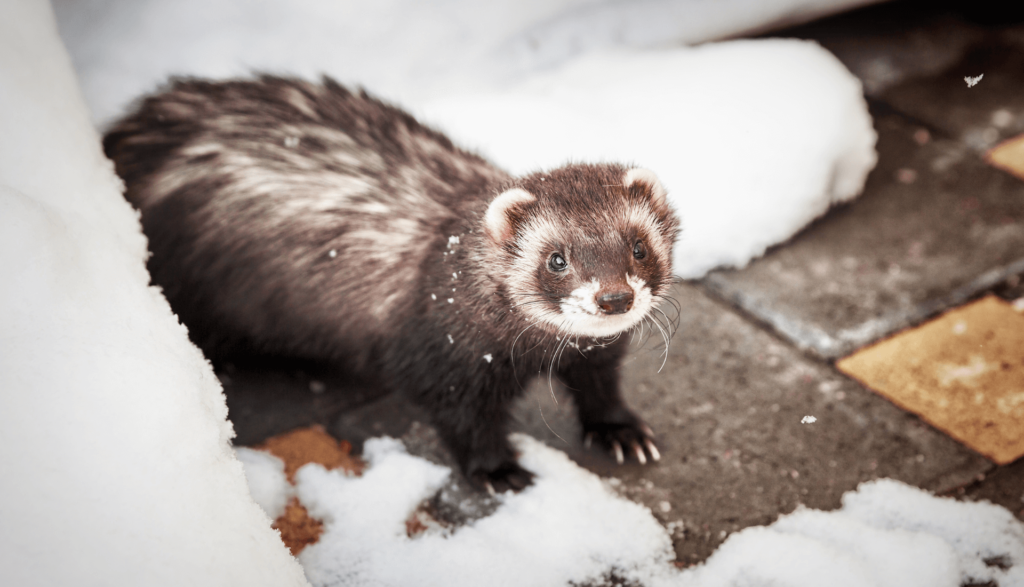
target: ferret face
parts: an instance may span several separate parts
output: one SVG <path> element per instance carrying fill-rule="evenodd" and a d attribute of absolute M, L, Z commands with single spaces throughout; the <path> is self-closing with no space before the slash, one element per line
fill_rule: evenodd
<path fill-rule="evenodd" d="M 488 233 L 503 249 L 504 287 L 515 308 L 528 320 L 572 336 L 611 337 L 640 324 L 654 309 L 671 284 L 672 250 L 679 224 L 666 199 L 665 190 L 651 171 L 606 165 L 594 166 L 576 165 L 522 179 L 520 187 L 505 191 L 493 202 L 485 220 Z"/>

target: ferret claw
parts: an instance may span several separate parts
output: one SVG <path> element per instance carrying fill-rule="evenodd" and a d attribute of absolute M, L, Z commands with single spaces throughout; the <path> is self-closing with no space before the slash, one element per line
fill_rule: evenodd
<path fill-rule="evenodd" d="M 591 448 L 593 440 L 594 435 L 592 432 L 586 434 L 584 440 L 584 444 L 585 448 L 589 450 Z"/>
<path fill-rule="evenodd" d="M 493 486 L 490 482 L 489 480 L 485 480 L 484 485 L 490 496 L 495 496 L 496 494 L 495 490 Z"/>
<path fill-rule="evenodd" d="M 650 453 L 652 460 L 656 462 L 660 460 L 660 453 L 657 448 L 655 444 L 649 439 L 645 439 L 644 442 L 646 449 Z"/>
<path fill-rule="evenodd" d="M 641 465 L 645 465 L 647 461 L 646 457 L 643 450 L 640 445 L 635 442 L 631 442 L 631 447 L 635 454 L 638 461 Z"/>
<path fill-rule="evenodd" d="M 612 448 L 615 455 L 616 461 L 620 465 L 624 463 L 624 456 L 621 444 L 617 441 L 612 440 Z"/>
<path fill-rule="evenodd" d="M 645 424 L 641 424 L 641 430 L 644 434 L 646 436 L 649 438 L 653 438 L 654 436 L 653 430 L 648 426 Z"/>

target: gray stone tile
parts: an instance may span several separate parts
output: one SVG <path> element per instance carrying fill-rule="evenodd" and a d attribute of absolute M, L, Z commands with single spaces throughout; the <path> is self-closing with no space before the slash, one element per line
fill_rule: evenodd
<path fill-rule="evenodd" d="M 908 2 L 904 1 L 883 3 L 766 35 L 773 37 L 794 37 L 815 40 L 835 55 L 862 82 L 866 96 L 873 97 L 892 87 L 907 81 L 938 74 L 961 60 L 968 47 L 986 37 L 986 29 L 982 26 L 965 21 L 963 17 L 938 3 Z"/>
<path fill-rule="evenodd" d="M 339 414 L 350 412 L 380 397 L 381 391 L 365 383 L 357 381 L 324 365 L 312 364 L 306 361 L 281 358 L 254 357 L 237 363 L 225 363 L 217 366 L 217 375 L 223 386 L 229 413 L 236 434 L 234 444 L 242 446 L 256 445 L 270 437 L 303 427 L 315 424 L 327 427 L 335 421 Z"/>
<path fill-rule="evenodd" d="M 840 506 L 840 496 L 863 481 L 889 476 L 936 492 L 963 486 L 993 466 L 986 460 L 824 364 L 804 356 L 692 285 L 680 284 L 673 293 L 681 305 L 680 327 L 670 347 L 668 359 L 659 373 L 663 357 L 657 339 L 634 351 L 622 374 L 627 400 L 657 432 L 663 460 L 655 465 L 616 465 L 608 455 L 582 448 L 570 399 L 545 381 L 533 386 L 516 413 L 522 429 L 567 453 L 579 463 L 602 476 L 616 478 L 619 491 L 650 508 L 657 518 L 672 530 L 678 559 L 687 563 L 704 560 L 728 534 L 748 526 L 766 524 L 800 504 L 828 510 Z M 806 415 L 818 419 L 813 423 L 800 423 Z"/>
<path fill-rule="evenodd" d="M 1002 506 L 1015 515 L 1017 519 L 1024 521 L 1024 459 L 1020 459 L 1014 463 L 994 469 L 983 476 L 979 476 L 976 481 L 966 486 L 959 487 L 954 491 L 949 492 L 949 495 L 971 501 L 986 501 Z"/>
<path fill-rule="evenodd" d="M 974 44 L 967 49 L 960 60 L 946 68 L 939 74 L 898 84 L 879 93 L 878 98 L 898 111 L 912 117 L 934 129 L 941 135 L 958 139 L 975 151 L 982 152 L 1007 138 L 1024 132 L 1024 52 L 1024 33 L 1013 28 L 992 34 L 995 38 Z M 983 76 L 973 87 L 969 87 L 963 78 Z"/>
<path fill-rule="evenodd" d="M 832 211 L 784 245 L 773 250 L 744 269 L 711 272 L 703 281 L 705 288 L 767 324 L 800 347 L 828 358 L 843 356 L 857 348 L 963 301 L 1024 271 L 1024 182 L 986 165 L 974 151 L 957 140 L 935 139 L 897 113 L 874 112 L 879 138 L 879 163 L 858 200 Z"/>

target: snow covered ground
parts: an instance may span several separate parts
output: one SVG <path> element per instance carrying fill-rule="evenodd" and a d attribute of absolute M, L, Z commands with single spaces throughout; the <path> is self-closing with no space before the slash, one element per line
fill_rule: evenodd
<path fill-rule="evenodd" d="M 170 72 L 236 76 L 251 67 L 310 76 L 320 71 L 365 84 L 423 114 L 512 169 L 553 164 L 555 157 L 628 157 L 655 167 L 674 191 L 700 262 L 679 266 L 681 274 L 696 275 L 718 262 L 741 264 L 837 201 L 854 195 L 874 161 L 873 136 L 856 81 L 820 48 L 806 43 L 764 42 L 642 52 L 612 48 L 620 42 L 634 47 L 667 46 L 686 37 L 687 13 L 660 2 L 524 2 L 515 4 L 386 2 L 359 4 L 300 1 L 287 3 L 166 2 L 116 0 L 59 2 L 62 30 L 73 57 L 62 48 L 48 3 L 38 0 L 0 2 L 0 428 L 0 582 L 6 585 L 306 585 L 302 568 L 287 554 L 247 490 L 241 465 L 228 444 L 232 433 L 217 380 L 144 272 L 145 242 L 89 120 L 105 121 Z M 521 436 L 524 464 L 539 474 L 536 487 L 506 499 L 497 514 L 450 534 L 404 538 L 403 518 L 450 473 L 407 454 L 392 440 L 368 442 L 369 471 L 357 480 L 309 466 L 300 473 L 296 493 L 329 527 L 321 542 L 301 554 L 306 576 L 316 584 L 501 584 L 561 584 L 611 571 L 654 585 L 782 584 L 955 585 L 964 577 L 1024 585 L 1024 530 L 1007 512 L 993 506 L 942 501 L 890 482 L 864 486 L 836 513 L 798 512 L 767 527 L 736 533 L 702 568 L 680 572 L 671 567 L 668 537 L 646 510 L 621 498 L 559 453 Z M 737 227 L 721 250 L 699 230 L 717 214 L 730 214 Z M 742 14 L 735 31 L 749 29 L 752 3 L 735 0 L 722 9 L 694 1 L 707 14 Z M 256 495 L 270 504 L 282 502 L 280 477 L 270 472 Z M 558 44 L 580 30 L 598 30 L 594 45 Z M 805 2 L 772 3 L 762 24 Z M 983 560 L 1000 556 L 1011 565 L 1012 576 Z M 689 198 L 715 201 L 709 208 L 687 208 Z M 497 124 L 495 109 L 523 126 Z M 257 467 L 275 467 L 272 459 L 246 458 Z M 545 124 L 558 124 L 554 138 L 543 133 Z M 538 574 L 516 582 L 513 570 Z M 724 155 L 738 163 L 722 168 Z"/>

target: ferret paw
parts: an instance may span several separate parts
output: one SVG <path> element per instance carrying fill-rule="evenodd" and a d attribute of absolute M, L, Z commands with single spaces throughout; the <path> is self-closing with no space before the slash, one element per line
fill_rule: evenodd
<path fill-rule="evenodd" d="M 531 472 L 521 467 L 513 461 L 503 463 L 496 468 L 488 471 L 480 470 L 473 472 L 468 476 L 470 481 L 479 488 L 487 491 L 492 495 L 510 490 L 517 493 L 532 484 L 534 476 Z"/>
<path fill-rule="evenodd" d="M 589 425 L 584 432 L 584 446 L 589 449 L 596 441 L 612 454 L 618 464 L 623 464 L 627 455 L 631 455 L 642 465 L 648 464 L 648 460 L 656 462 L 660 460 L 660 453 L 654 441 L 653 431 L 645 424 L 638 422 L 634 424 L 616 424 L 606 423 Z"/>

